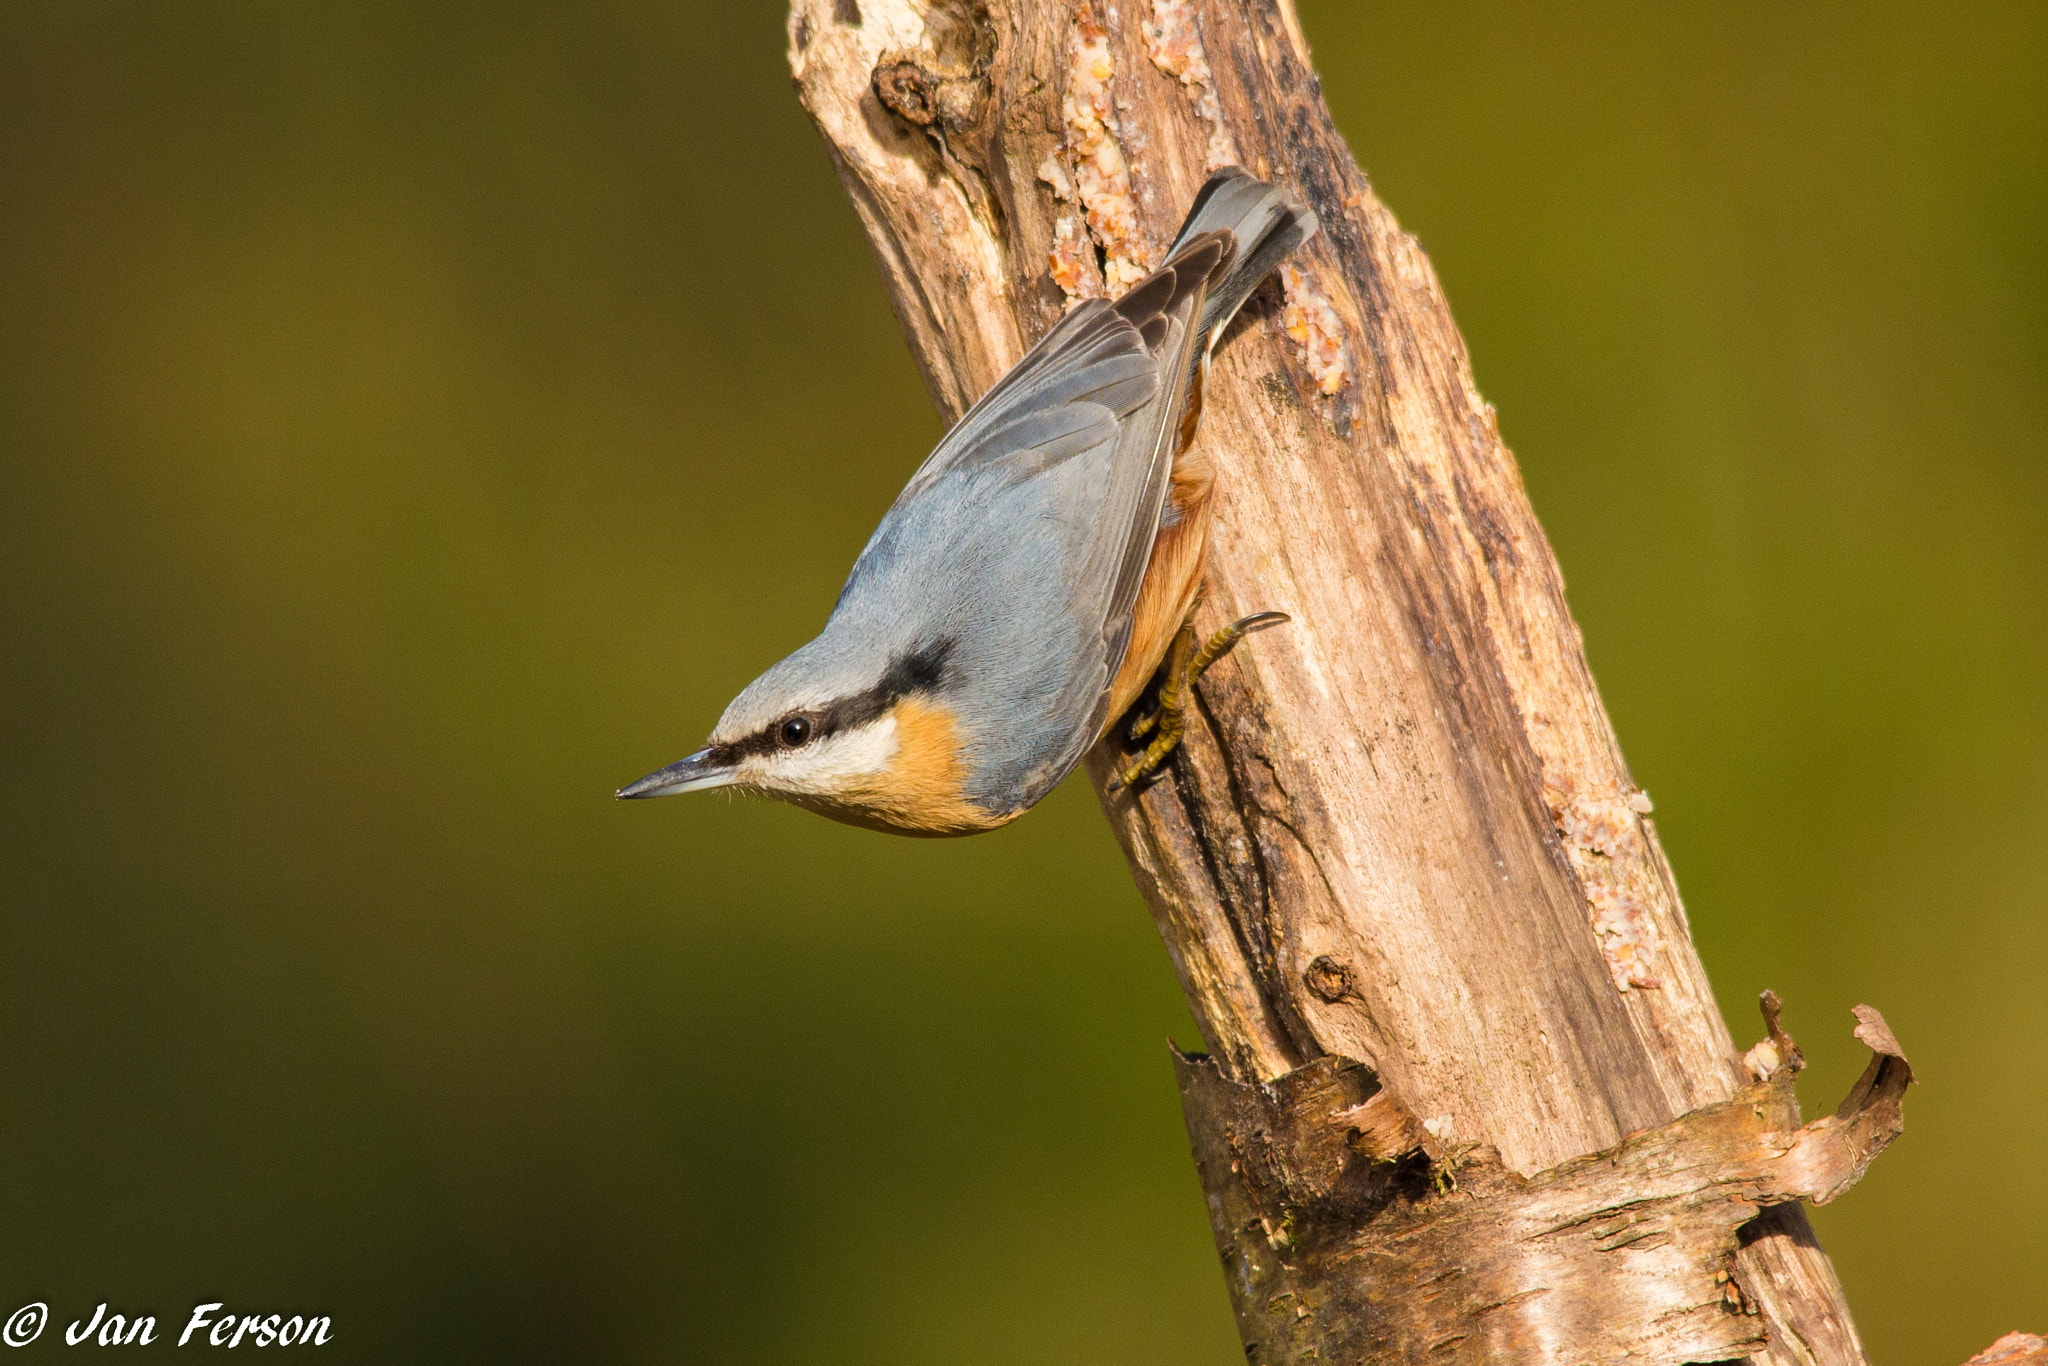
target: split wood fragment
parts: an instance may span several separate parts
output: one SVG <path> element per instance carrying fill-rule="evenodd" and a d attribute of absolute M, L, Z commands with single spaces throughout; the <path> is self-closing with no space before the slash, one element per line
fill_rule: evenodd
<path fill-rule="evenodd" d="M 2033 1334 L 2014 1332 L 2004 1336 L 1983 1352 L 1971 1358 L 1964 1366 L 2048 1366 L 2048 1339 Z"/>

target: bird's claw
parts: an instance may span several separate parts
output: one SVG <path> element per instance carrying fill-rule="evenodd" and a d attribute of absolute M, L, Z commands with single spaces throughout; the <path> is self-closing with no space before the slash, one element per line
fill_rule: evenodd
<path fill-rule="evenodd" d="M 1155 708 L 1132 723 L 1127 734 L 1133 744 L 1154 733 L 1147 749 L 1108 782 L 1107 791 L 1113 796 L 1158 771 L 1180 742 L 1185 732 L 1186 693 L 1193 683 L 1248 635 L 1292 620 L 1285 612 L 1267 611 L 1246 616 L 1217 631 L 1201 649 L 1189 657 L 1188 650 L 1192 643 L 1192 613 L 1169 654 L 1169 671 Z"/>
<path fill-rule="evenodd" d="M 1134 720 L 1127 732 L 1128 742 L 1134 745 L 1141 741 L 1158 726 L 1162 713 L 1160 708 L 1155 708 L 1143 716 Z"/>

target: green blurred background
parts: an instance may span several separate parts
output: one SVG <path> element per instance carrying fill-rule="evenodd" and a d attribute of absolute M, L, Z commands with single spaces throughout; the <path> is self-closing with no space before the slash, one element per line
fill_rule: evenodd
<path fill-rule="evenodd" d="M 823 150 L 789 93 L 778 4 L 62 4 L 0 7 L 0 1311 L 47 1299 L 61 1326 L 102 1299 L 179 1323 L 193 1302 L 332 1315 L 345 1357 L 380 1362 L 1228 1363 L 1240 1360 L 1184 1141 L 1163 1040 L 1194 1038 L 1164 955 L 1090 795 L 1072 782 L 1018 826 L 967 842 L 897 842 L 762 802 L 612 803 L 611 788 L 692 748 L 736 687 L 814 631 L 873 522 L 939 431 Z M 1620 735 L 1657 811 L 1724 1009 L 1746 1042 L 1759 988 L 1777 987 L 1809 1052 L 1808 1110 L 1830 1106 L 1861 1066 L 1847 1007 L 1879 1003 L 1923 1074 L 1906 1139 L 1818 1222 L 1879 1362 L 1956 1363 L 2011 1327 L 2048 1328 L 2048 696 L 2048 10 L 2039 4 L 1374 7 L 1302 0 L 1333 109 L 1384 196 L 1433 254 L 1555 545 Z"/>

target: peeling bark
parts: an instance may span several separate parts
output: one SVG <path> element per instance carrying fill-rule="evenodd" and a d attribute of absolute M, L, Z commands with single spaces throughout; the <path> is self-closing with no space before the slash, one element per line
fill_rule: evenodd
<path fill-rule="evenodd" d="M 1432 1134 L 1358 1062 L 1324 1058 L 1266 1084 L 1232 1080 L 1207 1058 L 1176 1059 L 1189 1127 L 1251 1362 L 1309 1361 L 1570 1364 L 1719 1361 L 1767 1350 L 1763 1314 L 1733 1272 L 1743 1230 L 1766 1207 L 1801 1199 L 1823 1204 L 1843 1193 L 1902 1128 L 1901 1099 L 1913 1073 L 1877 1011 L 1859 1006 L 1857 1034 L 1875 1054 L 1865 1075 L 1833 1114 L 1802 1126 L 1792 1084 L 1800 1063 L 1767 997 L 1766 1017 L 1783 1064 L 1729 1098 L 1527 1178 L 1508 1170 L 1489 1146 L 1451 1144 Z"/>
<path fill-rule="evenodd" d="M 1797 1202 L 1822 1188 L 1786 1167 L 1856 1124 L 1798 1126 L 1788 1091 L 1792 1054 L 1778 1030 L 1744 1062 L 1718 1013 L 1643 796 L 1627 770 L 1587 668 L 1559 574 L 1426 256 L 1380 203 L 1331 122 L 1290 0 L 794 0 L 791 67 L 874 249 L 936 406 L 955 420 L 1077 296 L 1117 290 L 1179 219 L 1225 142 L 1245 168 L 1296 187 L 1325 229 L 1246 309 L 1209 374 L 1200 444 L 1219 473 L 1204 629 L 1264 608 L 1293 616 L 1203 678 L 1185 742 L 1160 782 L 1104 801 L 1202 1029 L 1210 1056 L 1182 1063 L 1191 1129 L 1205 1165 L 1232 1152 L 1268 1248 L 1251 1276 L 1237 1212 L 1217 1225 L 1244 1336 L 1269 1362 L 1478 1360 L 1479 1343 L 1524 1342 L 1547 1303 L 1566 1307 L 1542 1360 L 1673 1360 L 1698 1352 L 1828 1366 L 1865 1361 L 1834 1275 Z M 1659 1238 L 1618 1215 L 1520 1241 L 1498 1278 L 1421 1279 L 1508 1233 L 1473 1211 L 1589 1209 L 1601 1175 L 1639 1181 Z M 1673 1269 L 1610 1334 L 1587 1306 L 1529 1270 L 1553 1249 L 1607 1242 L 1606 1261 Z M 1232 1150 L 1233 1116 L 1256 1099 L 1344 1120 L 1356 1146 Z M 1400 1287 L 1463 1338 L 1388 1326 L 1337 1342 L 1332 1306 L 1384 1303 Z M 1098 791 L 1122 759 L 1107 741 L 1089 760 Z M 1875 1081 L 1857 1115 L 1897 1100 Z"/>

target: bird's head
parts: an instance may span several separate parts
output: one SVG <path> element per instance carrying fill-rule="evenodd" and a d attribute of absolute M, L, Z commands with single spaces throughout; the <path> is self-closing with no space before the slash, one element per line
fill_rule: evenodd
<path fill-rule="evenodd" d="M 729 787 L 774 797 L 848 823 L 910 834 L 963 834 L 1001 824 L 1015 813 L 992 813 L 967 800 L 962 789 L 967 770 L 957 718 L 945 695 L 952 646 L 944 641 L 926 644 L 863 667 L 859 661 L 833 657 L 819 641 L 783 660 L 755 680 L 730 703 L 702 749 L 618 791 L 617 796 L 631 799 Z"/>

